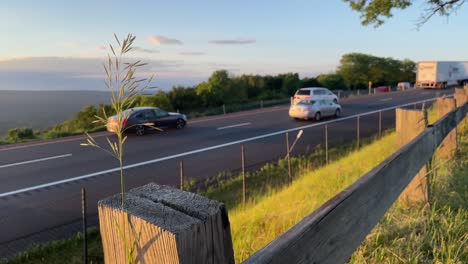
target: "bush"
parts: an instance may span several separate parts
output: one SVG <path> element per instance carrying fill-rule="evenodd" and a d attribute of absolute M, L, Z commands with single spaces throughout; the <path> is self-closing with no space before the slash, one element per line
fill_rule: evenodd
<path fill-rule="evenodd" d="M 29 128 L 16 128 L 8 130 L 6 140 L 14 143 L 19 142 L 24 140 L 33 139 L 35 138 L 35 135 L 33 129 Z"/>

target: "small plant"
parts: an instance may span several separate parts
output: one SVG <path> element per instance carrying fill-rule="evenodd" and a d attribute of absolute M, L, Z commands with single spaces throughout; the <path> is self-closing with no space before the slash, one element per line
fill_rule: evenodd
<path fill-rule="evenodd" d="M 108 136 L 106 139 L 109 147 L 104 147 L 98 144 L 94 138 L 90 134 L 86 133 L 87 138 L 87 142 L 80 145 L 85 146 L 89 146 L 98 148 L 109 154 L 118 160 L 120 168 L 121 194 L 122 196 L 122 209 L 125 210 L 125 188 L 123 150 L 124 144 L 127 138 L 124 133 L 128 127 L 124 129 L 124 121 L 129 118 L 130 113 L 125 111 L 133 105 L 138 95 L 144 90 L 149 88 L 154 77 L 137 79 L 135 75 L 138 68 L 147 64 L 140 61 L 131 62 L 127 62 L 124 57 L 127 54 L 132 50 L 132 46 L 136 37 L 130 34 L 121 42 L 114 33 L 114 35 L 117 45 L 116 49 L 111 43 L 109 46 L 112 54 L 108 54 L 107 63 L 103 64 L 106 75 L 106 86 L 111 92 L 111 111 L 117 115 L 114 116 L 116 121 L 115 132 L 117 139 L 113 142 Z M 102 116 L 96 115 L 93 123 L 97 123 L 107 127 L 109 120 L 107 114 L 109 110 L 102 106 Z M 139 124 L 149 126 L 152 124 Z"/>
<path fill-rule="evenodd" d="M 114 33 L 117 46 L 109 45 L 111 52 L 108 56 L 107 63 L 104 63 L 104 69 L 106 73 L 106 86 L 111 92 L 111 111 L 116 114 L 112 117 L 113 121 L 112 127 L 115 131 L 116 137 L 114 141 L 107 137 L 107 146 L 100 146 L 93 137 L 86 132 L 87 142 L 80 145 L 94 147 L 102 150 L 118 160 L 120 169 L 121 201 L 122 217 L 124 218 L 123 223 L 127 222 L 134 232 L 133 227 L 126 210 L 125 203 L 126 199 L 125 192 L 124 164 L 123 153 L 124 145 L 127 139 L 125 135 L 125 130 L 131 128 L 125 126 L 125 122 L 129 117 L 131 113 L 127 109 L 133 106 L 138 95 L 144 90 L 150 87 L 153 77 L 149 78 L 137 79 L 135 75 L 137 69 L 147 64 L 140 61 L 127 62 L 124 56 L 131 51 L 136 36 L 130 34 L 121 42 Z M 122 232 L 124 231 L 115 218 L 115 224 L 124 243 L 125 247 L 126 263 L 132 263 L 136 262 L 135 251 L 139 239 L 139 235 L 129 244 L 127 241 L 126 232 Z M 102 116 L 96 115 L 93 122 L 107 127 L 109 120 L 107 114 L 109 110 L 102 106 Z M 136 125 L 152 126 L 152 124 L 146 123 Z"/>

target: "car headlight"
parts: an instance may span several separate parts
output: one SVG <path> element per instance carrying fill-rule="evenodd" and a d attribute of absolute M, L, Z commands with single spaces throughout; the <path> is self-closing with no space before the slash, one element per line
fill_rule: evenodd
<path fill-rule="evenodd" d="M 182 117 L 186 122 L 187 120 L 187 119 L 186 115 L 183 114 Z"/>

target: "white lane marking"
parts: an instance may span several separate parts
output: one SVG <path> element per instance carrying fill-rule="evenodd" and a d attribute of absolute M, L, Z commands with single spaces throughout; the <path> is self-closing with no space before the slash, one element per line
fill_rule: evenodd
<path fill-rule="evenodd" d="M 65 155 L 61 155 L 44 158 L 32 160 L 20 162 L 3 165 L 0 165 L 0 169 L 10 167 L 22 165 L 26 164 L 33 163 L 50 160 L 55 159 L 57 159 L 72 156 L 72 154 L 63 154 Z"/>
<path fill-rule="evenodd" d="M 386 98 L 378 100 L 384 102 L 385 101 L 389 101 L 393 99 L 391 98 Z"/>
<path fill-rule="evenodd" d="M 233 125 L 222 127 L 216 129 L 218 130 L 222 130 L 232 128 L 243 126 L 250 125 L 252 124 L 249 122 L 246 123 L 244 123 Z"/>
<path fill-rule="evenodd" d="M 319 123 L 312 124 L 294 128 L 279 131 L 262 135 L 221 144 L 204 148 L 181 153 L 146 161 L 124 166 L 125 170 L 150 164 L 164 161 L 190 155 L 208 151 L 246 142 L 283 134 L 289 132 L 298 131 L 304 129 L 342 121 L 355 118 L 358 116 L 364 116 L 374 114 L 382 111 L 386 111 L 398 108 L 437 100 L 434 98 L 430 99 L 422 100 L 386 108 L 376 110 L 368 112 L 340 118 Z M 115 172 L 120 170 L 120 167 L 115 168 L 66 179 L 38 185 L 7 192 L 0 194 L 0 198 L 36 190 L 66 183 L 72 182 L 105 174 Z M 447 96 L 454 96 L 452 94 Z"/>

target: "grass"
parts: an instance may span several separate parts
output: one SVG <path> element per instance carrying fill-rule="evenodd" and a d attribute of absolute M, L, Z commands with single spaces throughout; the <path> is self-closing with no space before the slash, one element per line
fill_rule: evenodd
<path fill-rule="evenodd" d="M 83 237 L 79 232 L 75 237 L 66 240 L 54 241 L 44 245 L 37 245 L 9 260 L 0 260 L 0 264 L 19 264 L 56 263 L 65 263 L 74 264 L 83 263 L 83 251 L 82 253 Z M 89 263 L 104 263 L 101 241 L 98 229 L 89 229 L 88 234 L 88 255 Z"/>
<path fill-rule="evenodd" d="M 257 201 L 250 202 L 245 208 L 237 207 L 230 211 L 231 228 L 236 262 L 240 262 L 290 228 L 315 209 L 382 161 L 397 149 L 395 142 L 395 132 L 383 137 L 383 138 L 352 153 L 327 166 L 316 169 L 304 174 L 294 181 L 292 185 Z"/>
<path fill-rule="evenodd" d="M 459 129 L 463 132 L 459 142 L 459 150 L 455 158 L 442 166 L 430 175 L 431 183 L 430 207 L 422 204 L 410 209 L 403 207 L 397 201 L 385 215 L 350 259 L 350 263 L 468 263 L 468 140 L 466 124 Z"/>

